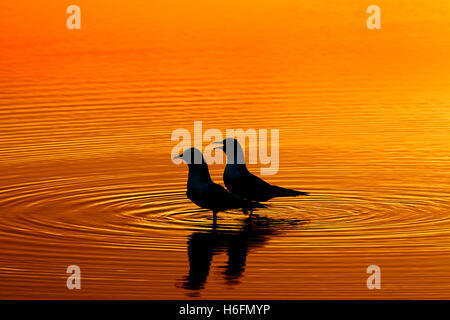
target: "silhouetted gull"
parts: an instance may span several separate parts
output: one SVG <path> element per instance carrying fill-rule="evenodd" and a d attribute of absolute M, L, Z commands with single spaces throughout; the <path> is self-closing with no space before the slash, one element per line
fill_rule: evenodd
<path fill-rule="evenodd" d="M 174 159 L 181 158 L 188 164 L 189 170 L 186 195 L 193 203 L 202 208 L 212 210 L 215 219 L 217 212 L 232 209 L 242 209 L 244 213 L 258 207 L 265 207 L 263 204 L 243 199 L 238 196 L 231 193 L 220 185 L 213 182 L 209 173 L 208 167 L 200 151 L 195 148 L 188 149 L 178 156 L 175 156 Z"/>
<path fill-rule="evenodd" d="M 267 201 L 275 197 L 280 197 L 304 195 L 308 195 L 309 193 L 280 187 L 268 183 L 249 172 L 245 164 L 245 160 L 244 153 L 240 144 L 235 138 L 228 138 L 219 142 L 214 143 L 224 145 L 214 149 L 222 149 L 227 154 L 227 164 L 224 171 L 223 178 L 225 185 L 229 191 L 244 199 L 255 201 Z"/>

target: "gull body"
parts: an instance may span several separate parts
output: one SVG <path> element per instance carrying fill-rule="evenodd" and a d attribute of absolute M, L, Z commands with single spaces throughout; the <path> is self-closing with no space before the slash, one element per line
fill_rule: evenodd
<path fill-rule="evenodd" d="M 268 183 L 262 179 L 249 172 L 245 164 L 244 153 L 241 146 L 237 140 L 233 138 L 228 138 L 224 140 L 216 143 L 224 145 L 216 148 L 224 151 L 227 156 L 227 164 L 224 171 L 223 178 L 225 185 L 230 192 L 246 200 L 261 202 L 267 201 L 275 197 L 282 197 L 304 195 L 308 195 L 307 192 L 298 191 L 277 186 Z"/>
<path fill-rule="evenodd" d="M 243 199 L 236 195 L 231 193 L 220 185 L 213 182 L 209 173 L 208 166 L 204 160 L 200 151 L 195 148 L 191 148 L 184 151 L 181 155 L 174 157 L 183 159 L 188 164 L 189 170 L 186 195 L 193 203 L 202 208 L 212 210 L 215 218 L 218 212 L 230 209 L 242 209 L 244 213 L 257 207 L 264 207 L 263 205 Z"/>

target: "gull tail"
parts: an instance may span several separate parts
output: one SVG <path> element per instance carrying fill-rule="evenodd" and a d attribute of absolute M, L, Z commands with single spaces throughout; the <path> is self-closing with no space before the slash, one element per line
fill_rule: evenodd
<path fill-rule="evenodd" d="M 272 186 L 272 190 L 274 197 L 286 197 L 291 196 L 295 197 L 301 195 L 306 196 L 310 194 L 308 192 L 298 191 L 290 189 L 280 187 L 276 186 Z"/>

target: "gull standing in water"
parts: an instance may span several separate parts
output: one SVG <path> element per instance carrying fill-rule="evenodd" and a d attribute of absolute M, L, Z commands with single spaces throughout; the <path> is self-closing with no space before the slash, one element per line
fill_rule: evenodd
<path fill-rule="evenodd" d="M 235 138 L 228 138 L 215 144 L 223 144 L 224 145 L 214 148 L 223 150 L 227 156 L 227 164 L 224 171 L 223 178 L 225 185 L 230 192 L 246 200 L 262 202 L 267 201 L 275 197 L 283 197 L 292 196 L 307 195 L 309 193 L 285 188 L 269 184 L 260 178 L 250 173 L 245 164 L 244 153 L 240 144 Z"/>
<path fill-rule="evenodd" d="M 242 209 L 244 213 L 258 207 L 265 207 L 264 205 L 256 202 L 243 199 L 236 195 L 231 193 L 220 185 L 213 182 L 209 173 L 208 166 L 205 161 L 201 152 L 195 148 L 190 148 L 179 155 L 174 157 L 174 159 L 183 159 L 188 165 L 189 170 L 186 195 L 193 203 L 202 208 L 212 210 L 213 212 L 214 222 L 218 212 L 230 209 Z"/>

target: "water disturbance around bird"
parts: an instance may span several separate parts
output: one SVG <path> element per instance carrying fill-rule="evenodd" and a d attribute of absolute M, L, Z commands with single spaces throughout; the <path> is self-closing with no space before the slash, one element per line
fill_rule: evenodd
<path fill-rule="evenodd" d="M 356 27 L 359 17 L 343 27 L 327 4 L 316 12 L 307 3 L 280 16 L 278 10 L 232 16 L 236 19 L 225 29 L 214 12 L 197 18 L 198 26 L 172 12 L 162 8 L 117 10 L 128 16 L 129 26 L 112 30 L 114 23 L 122 23 L 118 13 L 109 12 L 107 23 L 94 24 L 69 37 L 62 31 L 45 35 L 27 29 L 30 35 L 15 41 L 5 34 L 0 60 L 0 298 L 36 298 L 229 299 L 388 298 L 450 298 L 450 131 L 448 31 L 438 35 L 426 28 L 410 33 L 392 23 L 393 31 L 374 34 Z M 187 165 L 175 165 L 171 159 L 171 132 L 182 127 L 192 131 L 194 121 L 203 121 L 204 129 L 279 128 L 279 173 L 263 177 L 269 183 L 310 193 L 306 197 L 273 198 L 250 219 L 239 210 L 220 212 L 214 226 L 211 211 L 200 209 L 186 198 Z M 382 273 L 382 290 L 367 290 L 368 265 L 379 265 Z M 67 290 L 67 268 L 71 264 L 81 268 L 82 290 Z M 223 185 L 224 164 L 209 165 L 213 181 Z M 141 10 L 155 19 L 169 19 L 173 24 L 160 23 L 157 31 Z M 11 10 L 11 16 L 23 14 L 7 2 L 0 4 L 0 12 Z M 290 15 L 304 10 L 316 13 L 300 19 Z M 318 13 L 327 14 L 334 28 L 317 18 Z M 251 164 L 248 170 L 258 175 L 263 164 Z M 51 30 L 58 30 L 60 21 L 49 19 Z"/>

